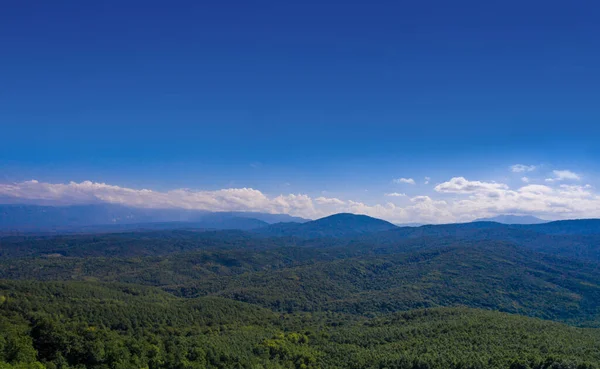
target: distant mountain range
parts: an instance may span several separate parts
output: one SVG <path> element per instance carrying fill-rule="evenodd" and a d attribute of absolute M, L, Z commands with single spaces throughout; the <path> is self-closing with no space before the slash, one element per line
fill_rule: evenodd
<path fill-rule="evenodd" d="M 505 224 L 536 224 L 547 223 L 550 221 L 545 220 L 532 216 L 527 215 L 523 216 L 515 215 L 500 215 L 495 217 L 485 218 L 480 218 L 475 220 L 475 222 L 495 222 Z"/>
<path fill-rule="evenodd" d="M 423 223 L 394 223 L 396 226 L 401 227 L 419 227 L 427 224 Z"/>
<path fill-rule="evenodd" d="M 151 209 L 133 208 L 109 204 L 68 206 L 60 207 L 56 206 L 16 205 L 0 205 L 0 231 L 26 231 L 37 232 L 60 231 L 78 231 L 82 230 L 101 231 L 136 229 L 208 228 L 213 229 L 234 229 L 247 230 L 261 227 L 280 222 L 292 222 L 303 223 L 309 220 L 284 214 L 273 214 L 249 212 L 210 212 L 198 210 L 172 209 Z"/>
<path fill-rule="evenodd" d="M 341 213 L 311 221 L 286 215 L 243 212 L 213 212 L 172 209 L 141 209 L 112 205 L 96 205 L 57 207 L 29 205 L 0 205 L 0 234 L 17 235 L 23 233 L 56 234 L 65 233 L 108 233 L 138 231 L 189 230 L 201 231 L 214 230 L 233 230 L 247 232 L 246 237 L 288 238 L 294 242 L 308 242 L 317 243 L 346 241 L 381 247 L 393 247 L 408 240 L 439 238 L 464 241 L 495 241 L 519 244 L 531 250 L 566 256 L 595 260 L 600 260 L 600 219 L 546 222 L 538 218 L 506 215 L 467 223 L 399 227 L 389 222 L 364 215 Z"/>
<path fill-rule="evenodd" d="M 69 355 L 74 367 L 107 368 L 111 365 L 95 365 L 104 357 L 136 357 L 128 367 L 146 367 L 135 354 L 150 357 L 167 347 L 178 347 L 164 358 L 202 358 L 195 367 L 203 367 L 216 358 L 223 357 L 224 367 L 256 367 L 257 361 L 239 362 L 238 357 L 263 358 L 267 368 L 280 355 L 290 360 L 289 364 L 271 367 L 408 368 L 484 368 L 487 362 L 496 368 L 572 369 L 597 368 L 587 364 L 591 355 L 596 355 L 600 334 L 600 219 L 527 224 L 504 224 L 489 221 L 401 228 L 385 221 L 363 215 L 337 214 L 305 223 L 283 222 L 271 224 L 243 213 L 204 213 L 186 222 L 118 223 L 83 227 L 78 234 L 12 234 L 0 239 L 0 344 L 12 349 L 29 343 L 28 353 L 38 348 L 46 355 Z M 552 362 L 545 358 L 553 344 L 558 353 L 572 352 L 583 364 Z M 420 345 L 413 355 L 396 362 L 398 351 Z M 66 213 L 44 209 L 77 225 L 91 218 L 66 218 Z M 17 209 L 40 219 L 49 219 L 37 209 Z M 111 214 L 140 215 L 123 209 L 103 209 Z M 215 349 L 225 341 L 231 344 L 220 356 Z M 476 361 L 461 363 L 461 348 L 470 350 L 462 355 Z M 434 350 L 452 355 L 440 362 Z M 174 359 L 171 367 L 194 367 Z M 586 327 L 581 330 L 548 320 Z M 316 361 L 335 354 L 336 361 Z M 420 361 L 422 356 L 432 359 L 432 364 Z M 515 314 L 539 318 L 527 320 Z M 140 221 L 138 216 L 123 221 Z M 98 229 L 120 232 L 93 232 Z M 355 355 L 360 348 L 365 356 Z"/>

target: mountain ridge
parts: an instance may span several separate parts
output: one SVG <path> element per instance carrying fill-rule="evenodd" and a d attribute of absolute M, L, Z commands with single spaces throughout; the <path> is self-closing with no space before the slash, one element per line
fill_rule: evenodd
<path fill-rule="evenodd" d="M 503 224 L 507 224 L 511 225 L 518 224 L 539 224 L 551 222 L 552 221 L 545 220 L 529 215 L 518 215 L 505 214 L 487 218 L 478 218 L 472 222 L 495 222 Z"/>
<path fill-rule="evenodd" d="M 343 213 L 338 213 L 312 221 L 300 224 L 296 223 L 278 223 L 256 230 L 260 234 L 272 236 L 293 236 L 301 238 L 309 238 L 332 237 L 336 238 L 345 237 L 394 229 L 399 227 L 387 221 L 361 214 Z"/>
<path fill-rule="evenodd" d="M 211 212 L 202 210 L 135 208 L 112 204 L 74 205 L 68 206 L 51 206 L 20 204 L 0 204 L 0 230 L 27 231 L 77 231 L 87 227 L 99 230 L 105 226 L 109 231 L 112 226 L 119 225 L 126 229 L 147 228 L 153 228 L 152 223 L 161 223 L 162 225 L 156 224 L 158 228 L 163 227 L 168 223 L 176 224 L 176 222 L 188 223 L 186 227 L 196 222 L 199 228 L 234 229 L 250 229 L 284 221 L 301 223 L 309 220 L 299 217 L 295 217 L 285 214 L 275 214 L 252 212 Z M 249 227 L 252 222 L 256 223 L 254 227 Z"/>

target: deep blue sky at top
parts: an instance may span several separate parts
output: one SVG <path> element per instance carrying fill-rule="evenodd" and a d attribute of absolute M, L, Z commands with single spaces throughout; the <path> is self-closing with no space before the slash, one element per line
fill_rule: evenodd
<path fill-rule="evenodd" d="M 431 176 L 440 181 L 456 176 L 488 180 L 512 163 L 545 164 L 572 169 L 599 170 L 600 98 L 600 3 L 593 1 L 338 1 L 256 1 L 5 1 L 0 4 L 0 182 L 35 178 L 52 182 L 92 180 L 128 186 L 164 189 L 180 187 L 213 188 L 249 186 L 270 192 L 356 191 L 389 184 L 391 178 Z"/>

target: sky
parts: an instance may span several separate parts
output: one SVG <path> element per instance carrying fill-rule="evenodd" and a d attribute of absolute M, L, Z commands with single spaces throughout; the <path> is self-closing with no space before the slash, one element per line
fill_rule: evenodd
<path fill-rule="evenodd" d="M 421 222 L 444 223 L 508 213 L 534 215 L 547 219 L 600 217 L 600 3 L 589 1 L 452 1 L 252 1 L 107 1 L 97 2 L 75 1 L 19 1 L 0 4 L 0 202 L 58 205 L 106 202 L 141 207 L 165 207 L 274 212 L 314 218 L 342 211 L 362 213 L 401 223 Z"/>

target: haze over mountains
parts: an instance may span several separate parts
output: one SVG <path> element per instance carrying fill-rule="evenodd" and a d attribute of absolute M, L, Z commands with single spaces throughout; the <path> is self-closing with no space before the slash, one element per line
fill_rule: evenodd
<path fill-rule="evenodd" d="M 57 230 L 62 231 L 91 230 L 145 229 L 194 228 L 229 229 L 250 229 L 262 227 L 272 223 L 285 222 L 305 222 L 305 219 L 284 214 L 275 214 L 244 212 L 212 212 L 197 210 L 173 209 L 151 209 L 137 208 L 106 204 L 90 205 L 68 206 L 11 205 L 0 205 L 0 230 L 47 231 Z"/>
<path fill-rule="evenodd" d="M 466 223 L 401 227 L 386 221 L 367 216 L 345 213 L 337 214 L 312 221 L 287 215 L 258 213 L 186 211 L 166 209 L 140 209 L 111 205 L 97 205 L 58 207 L 27 205 L 1 205 L 0 210 L 0 232 L 10 235 L 33 233 L 47 234 L 90 233 L 113 233 L 138 231 L 185 230 L 222 230 L 243 231 L 246 239 L 261 237 L 293 239 L 301 243 L 311 242 L 318 243 L 326 239 L 365 244 L 380 247 L 390 247 L 412 240 L 430 238 L 447 238 L 462 241 L 496 241 L 513 243 L 534 251 L 589 260 L 600 261 L 600 219 L 546 222 L 532 217 L 501 216 L 489 219 L 497 221 L 480 220 L 470 223 Z M 217 239 L 224 235 L 216 234 Z"/>
<path fill-rule="evenodd" d="M 273 236 L 293 236 L 305 238 L 336 237 L 348 237 L 389 230 L 397 228 L 393 223 L 363 215 L 358 215 L 346 213 L 341 213 L 304 223 L 278 223 L 256 230 L 258 233 Z"/>
<path fill-rule="evenodd" d="M 236 229 L 247 230 L 254 229 L 277 223 L 290 223 L 268 227 L 274 232 L 282 234 L 292 232 L 298 226 L 291 223 L 305 223 L 311 220 L 284 214 L 274 214 L 254 212 L 213 212 L 198 210 L 138 208 L 107 204 L 64 206 L 49 206 L 22 204 L 0 204 L 0 230 L 27 231 L 87 231 L 139 229 L 165 229 L 188 228 L 221 229 Z M 495 217 L 475 219 L 475 222 L 494 222 L 506 224 L 539 224 L 549 222 L 532 216 L 500 215 Z M 362 233 L 367 230 L 382 229 L 378 228 L 369 229 L 365 224 L 357 224 L 356 233 Z M 420 223 L 410 223 L 406 224 L 398 224 L 399 227 L 418 227 L 424 225 Z M 379 227 L 391 227 L 391 222 L 384 226 L 380 222 Z M 330 233 L 336 227 L 332 223 Z"/>
<path fill-rule="evenodd" d="M 496 222 L 506 224 L 538 224 L 550 222 L 533 216 L 523 215 L 500 215 L 495 217 L 485 218 L 480 218 L 475 220 L 475 222 Z"/>
<path fill-rule="evenodd" d="M 218 213 L 173 210 L 137 209 L 111 205 L 99 205 L 60 207 L 51 207 L 24 205 L 2 205 L 0 209 L 0 231 L 6 234 L 37 233 L 43 234 L 64 233 L 113 233 L 139 231 L 184 230 L 199 231 L 220 230 L 241 231 L 245 233 L 230 233 L 236 238 L 242 237 L 247 240 L 257 240 L 265 237 L 295 240 L 294 243 L 307 243 L 340 242 L 365 244 L 374 247 L 393 247 L 411 240 L 442 238 L 468 242 L 489 241 L 506 242 L 519 245 L 533 251 L 589 260 L 600 261 L 600 219 L 546 222 L 528 217 L 503 216 L 490 219 L 501 220 L 512 224 L 481 220 L 468 223 L 399 227 L 389 222 L 364 215 L 341 213 L 311 221 L 286 215 L 253 213 Z M 231 237 L 226 233 L 216 232 L 214 238 Z M 518 221 L 527 224 L 513 224 Z"/>

